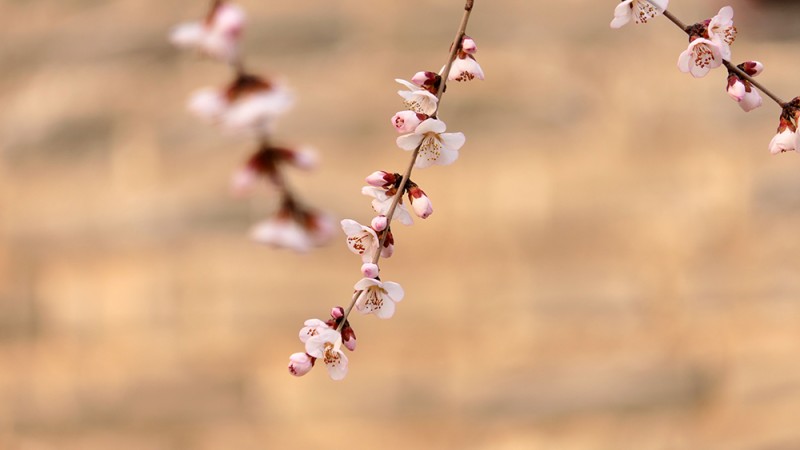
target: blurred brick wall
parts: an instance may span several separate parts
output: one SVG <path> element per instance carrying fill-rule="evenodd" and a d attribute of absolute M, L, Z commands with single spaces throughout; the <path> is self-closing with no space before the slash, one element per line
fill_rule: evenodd
<path fill-rule="evenodd" d="M 686 40 L 668 21 L 611 31 L 612 3 L 571 0 L 545 4 L 512 0 L 478 1 L 470 33 L 478 42 L 486 83 L 450 86 L 441 115 L 452 131 L 465 131 L 468 141 L 456 166 L 420 171 L 415 178 L 432 198 L 437 211 L 427 222 L 396 231 L 397 255 L 383 265 L 386 278 L 402 283 L 408 294 L 394 319 L 354 318 L 359 341 L 346 382 L 332 383 L 319 368 L 299 381 L 285 373 L 287 356 L 301 348 L 295 336 L 302 321 L 347 301 L 359 265 L 340 242 L 306 257 L 259 247 L 244 238 L 249 225 L 274 208 L 276 200 L 264 192 L 249 200 L 233 200 L 226 191 L 229 174 L 251 150 L 251 142 L 207 128 L 183 110 L 191 90 L 227 79 L 227 69 L 177 53 L 164 42 L 170 25 L 203 13 L 204 2 L 6 0 L 0 3 L 0 320 L 0 449 L 14 450 L 379 448 L 484 449 L 800 449 L 800 280 L 797 276 L 800 216 L 800 160 L 794 155 L 770 157 L 766 150 L 779 114 L 773 103 L 745 116 L 725 95 L 723 73 L 695 81 L 674 68 Z M 358 194 L 363 175 L 404 166 L 407 154 L 396 149 L 388 119 L 400 106 L 392 79 L 440 67 L 460 14 L 455 2 L 414 0 L 407 3 L 300 0 L 285 4 L 242 1 L 252 17 L 246 40 L 248 65 L 285 78 L 298 94 L 298 106 L 281 124 L 278 139 L 319 147 L 324 167 L 317 174 L 293 174 L 292 182 L 306 197 L 346 218 L 369 220 L 368 201 Z M 761 59 L 767 68 L 761 79 L 787 98 L 797 93 L 797 30 L 777 33 L 769 27 L 784 11 L 753 10 L 752 3 L 734 2 L 740 34 L 733 55 Z M 670 9 L 687 21 L 712 15 L 722 3 L 673 1 Z"/>

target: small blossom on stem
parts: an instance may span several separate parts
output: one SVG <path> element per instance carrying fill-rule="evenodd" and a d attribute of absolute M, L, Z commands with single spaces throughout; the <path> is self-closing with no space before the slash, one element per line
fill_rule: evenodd
<path fill-rule="evenodd" d="M 375 212 L 382 216 L 386 216 L 393 202 L 393 198 L 397 191 L 394 187 L 387 189 L 370 186 L 364 186 L 362 189 L 362 194 L 373 198 L 371 204 Z M 403 203 L 401 198 L 397 205 L 393 216 L 393 220 L 397 220 L 404 225 L 413 225 L 413 220 L 409 212 Z"/>
<path fill-rule="evenodd" d="M 729 70 L 729 74 L 727 82 L 727 91 L 730 97 L 739 104 L 739 105 L 746 113 L 761 106 L 764 101 L 758 91 L 749 80 L 741 78 L 736 72 Z M 736 66 L 750 76 L 757 76 L 763 69 L 763 65 L 758 62 L 749 61 Z"/>
<path fill-rule="evenodd" d="M 412 78 L 411 82 L 417 86 L 422 88 L 430 92 L 431 94 L 436 95 L 438 94 L 438 90 L 442 79 L 440 75 L 434 72 L 426 71 L 417 72 Z"/>
<path fill-rule="evenodd" d="M 423 190 L 419 188 L 416 184 L 409 182 L 409 186 L 407 190 L 409 200 L 412 204 L 412 208 L 417 216 L 423 219 L 425 219 L 433 213 L 432 203 Z"/>
<path fill-rule="evenodd" d="M 399 174 L 382 171 L 376 171 L 366 177 L 365 181 L 370 186 L 387 188 L 391 186 L 395 186 L 398 182 L 401 177 Z"/>
<path fill-rule="evenodd" d="M 361 268 L 361 272 L 364 277 L 369 278 L 377 278 L 379 273 L 379 269 L 378 265 L 370 262 L 371 263 L 364 263 Z"/>
<path fill-rule="evenodd" d="M 380 232 L 386 229 L 388 225 L 387 217 L 384 215 L 378 215 L 372 219 L 371 224 L 372 227 L 375 231 Z"/>
<path fill-rule="evenodd" d="M 437 109 L 438 100 L 437 96 L 424 88 L 407 81 L 400 79 L 396 79 L 395 81 L 407 87 L 409 90 L 401 90 L 397 92 L 404 100 L 404 105 L 410 110 L 414 112 L 429 115 L 429 116 L 435 113 Z"/>
<path fill-rule="evenodd" d="M 292 106 L 293 102 L 292 95 L 283 87 L 251 75 L 239 74 L 233 83 L 223 89 L 205 88 L 194 93 L 190 99 L 188 109 L 201 118 L 220 125 L 231 131 L 249 131 L 259 134 L 270 134 L 275 120 Z"/>
<path fill-rule="evenodd" d="M 757 61 L 747 61 L 737 66 L 743 71 L 750 76 L 754 77 L 758 75 L 763 71 L 764 67 L 762 63 Z"/>
<path fill-rule="evenodd" d="M 710 40 L 719 46 L 722 57 L 726 60 L 730 60 L 731 56 L 730 46 L 734 41 L 736 37 L 737 31 L 733 23 L 733 8 L 729 6 L 725 6 L 719 10 L 718 14 L 707 21 L 707 33 Z"/>
<path fill-rule="evenodd" d="M 632 20 L 637 24 L 646 23 L 651 19 L 663 13 L 668 7 L 668 0 L 624 0 L 615 7 L 614 18 L 610 24 L 611 28 L 620 28 L 628 23 Z"/>
<path fill-rule="evenodd" d="M 448 80 L 461 82 L 466 81 L 470 81 L 476 78 L 480 80 L 484 80 L 484 74 L 482 69 L 473 55 L 477 52 L 477 47 L 474 40 L 465 35 L 462 39 L 461 45 L 451 66 L 448 76 Z M 465 50 L 465 41 L 469 50 Z"/>
<path fill-rule="evenodd" d="M 365 314 L 371 313 L 375 314 L 378 318 L 385 319 L 391 318 L 394 314 L 396 308 L 395 304 L 403 299 L 404 295 L 404 290 L 398 283 L 390 282 L 385 282 L 372 278 L 364 278 L 355 284 L 354 289 L 362 292 L 356 302 L 356 308 L 361 312 Z"/>
<path fill-rule="evenodd" d="M 465 137 L 463 133 L 443 133 L 446 129 L 446 124 L 440 120 L 431 118 L 426 120 L 417 127 L 413 133 L 397 137 L 396 143 L 402 150 L 411 151 L 420 148 L 414 167 L 419 168 L 425 168 L 435 165 L 450 165 L 458 158 L 458 150 L 465 144 Z"/>
<path fill-rule="evenodd" d="M 715 43 L 709 39 L 698 37 L 694 37 L 687 49 L 679 56 L 678 67 L 681 72 L 689 73 L 696 78 L 704 77 L 711 69 L 722 66 L 722 56 L 720 47 Z"/>
<path fill-rule="evenodd" d="M 238 195 L 244 194 L 250 191 L 258 178 L 262 176 L 280 188 L 283 182 L 279 167 L 283 162 L 305 170 L 310 170 L 316 166 L 318 160 L 315 150 L 308 148 L 293 149 L 263 145 L 248 160 L 245 165 L 234 173 L 231 183 L 232 191 Z"/>
<path fill-rule="evenodd" d="M 311 337 L 305 342 L 306 352 L 309 356 L 322 360 L 327 368 L 330 377 L 334 380 L 341 380 L 346 376 L 348 368 L 348 360 L 346 355 L 341 350 L 341 346 L 343 342 L 342 336 L 338 331 L 331 329 L 326 329 Z"/>
<path fill-rule="evenodd" d="M 288 369 L 291 374 L 298 377 L 305 375 L 313 368 L 316 358 L 312 357 L 304 352 L 290 354 L 290 362 L 288 366 Z"/>
<path fill-rule="evenodd" d="M 800 151 L 800 133 L 798 133 L 798 121 L 800 121 L 800 97 L 796 97 L 791 101 L 783 105 L 783 109 L 780 118 L 779 126 L 775 135 L 769 145 L 769 149 L 772 154 L 777 154 L 790 151 Z"/>
<path fill-rule="evenodd" d="M 284 202 L 281 208 L 274 217 L 258 223 L 252 228 L 250 235 L 253 240 L 260 243 L 277 247 L 287 248 L 300 252 L 308 252 L 312 247 L 324 245 L 333 235 L 333 224 L 331 218 L 321 213 L 302 208 L 293 201 L 289 200 Z"/>
<path fill-rule="evenodd" d="M 304 327 L 300 330 L 299 334 L 299 338 L 302 343 L 306 343 L 310 338 L 318 334 L 322 331 L 330 328 L 330 326 L 325 322 L 319 319 L 309 319 L 304 322 Z"/>
<path fill-rule="evenodd" d="M 231 64 L 238 58 L 238 47 L 245 22 L 245 13 L 240 7 L 223 1 L 216 1 L 204 21 L 191 22 L 178 25 L 170 32 L 170 41 L 177 47 L 196 50 L 205 55 Z"/>
<path fill-rule="evenodd" d="M 398 133 L 408 133 L 413 132 L 420 123 L 429 118 L 429 116 L 425 114 L 417 113 L 413 111 L 400 111 L 392 117 L 391 121 Z"/>
<path fill-rule="evenodd" d="M 372 228 L 364 226 L 353 220 L 349 219 L 343 219 L 341 223 L 342 228 L 347 237 L 346 241 L 349 249 L 354 253 L 361 256 L 363 262 L 371 262 L 373 254 L 380 244 L 378 236 Z M 393 252 L 393 248 L 391 239 L 387 238 L 384 246 L 381 250 L 381 257 L 386 258 L 390 257 Z"/>

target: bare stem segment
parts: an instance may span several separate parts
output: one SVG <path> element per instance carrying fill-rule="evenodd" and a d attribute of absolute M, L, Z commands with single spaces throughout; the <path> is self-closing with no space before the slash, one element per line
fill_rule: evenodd
<path fill-rule="evenodd" d="M 452 65 L 461 46 L 462 39 L 465 33 L 474 4 L 474 0 L 466 0 L 464 11 L 461 21 L 453 41 L 450 53 L 447 62 L 442 73 L 441 83 L 437 95 L 437 108 L 431 117 L 437 118 L 441 103 L 441 99 L 444 93 L 449 72 Z M 387 229 L 383 231 L 380 235 L 379 243 L 372 258 L 372 263 L 377 264 L 380 259 L 381 251 L 388 237 L 392 219 L 398 205 L 402 197 L 419 153 L 421 144 L 412 153 L 410 161 L 406 170 L 403 175 L 392 202 L 386 215 L 387 221 Z M 341 331 L 357 301 L 364 291 L 356 291 L 353 295 L 351 303 L 346 309 L 344 313 L 344 317 L 336 331 Z"/>

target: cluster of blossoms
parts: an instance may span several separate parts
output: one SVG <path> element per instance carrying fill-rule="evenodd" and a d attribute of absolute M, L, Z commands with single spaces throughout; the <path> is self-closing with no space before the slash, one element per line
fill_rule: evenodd
<path fill-rule="evenodd" d="M 413 224 L 412 215 L 403 200 L 407 198 L 411 210 L 418 218 L 427 219 L 433 212 L 432 203 L 423 190 L 410 179 L 411 169 L 453 164 L 466 140 L 463 133 L 446 133 L 446 124 L 437 118 L 439 103 L 446 85 L 441 75 L 447 72 L 447 80 L 466 81 L 485 78 L 483 72 L 474 56 L 478 49 L 473 39 L 463 34 L 472 6 L 472 0 L 468 0 L 465 10 L 465 17 L 447 63 L 440 73 L 425 71 L 416 73 L 409 81 L 395 80 L 407 89 L 398 91 L 406 109 L 392 116 L 391 123 L 400 135 L 395 142 L 401 149 L 412 152 L 413 160 L 405 174 L 388 171 L 376 171 L 366 177 L 366 184 L 361 193 L 370 198 L 372 207 L 377 214 L 367 226 L 350 219 L 340 221 L 348 248 L 361 258 L 361 279 L 355 283 L 351 305 L 346 309 L 337 306 L 332 312 L 332 319 L 326 322 L 316 319 L 307 320 L 300 332 L 300 341 L 305 344 L 305 353 L 296 353 L 290 356 L 289 371 L 292 375 L 301 376 L 309 372 L 317 359 L 322 358 L 332 379 L 339 380 L 346 376 L 348 359 L 341 347 L 355 350 L 355 335 L 347 319 L 353 308 L 364 314 L 372 314 L 381 319 L 391 318 L 395 313 L 397 304 L 404 298 L 404 290 L 398 283 L 380 280 L 378 261 L 392 256 L 395 243 L 391 228 L 392 219 L 409 226 Z"/>
<path fill-rule="evenodd" d="M 619 28 L 632 21 L 636 23 L 645 23 L 662 14 L 666 16 L 684 31 L 689 37 L 689 47 L 679 55 L 677 66 L 681 72 L 688 73 L 697 78 L 704 77 L 713 69 L 725 66 L 728 70 L 726 90 L 731 99 L 737 102 L 743 111 L 748 112 L 761 106 L 763 102 L 759 89 L 776 101 L 782 108 L 778 133 L 769 145 L 770 152 L 774 154 L 793 150 L 800 151 L 800 143 L 797 138 L 798 105 L 800 97 L 786 103 L 782 101 L 765 89 L 752 78 L 763 72 L 764 65 L 757 61 L 747 61 L 735 66 L 730 62 L 732 54 L 730 47 L 736 39 L 737 30 L 733 23 L 733 8 L 729 6 L 722 7 L 714 17 L 689 26 L 685 25 L 667 11 L 669 0 L 624 0 L 616 6 L 611 24 L 611 28 Z"/>
<path fill-rule="evenodd" d="M 232 177 L 232 191 L 239 195 L 249 193 L 258 180 L 263 179 L 280 192 L 280 207 L 273 217 L 255 225 L 251 231 L 251 237 L 258 242 L 303 252 L 327 242 L 333 235 L 334 226 L 331 218 L 325 214 L 303 205 L 289 188 L 283 173 L 283 167 L 290 166 L 307 170 L 314 168 L 317 160 L 315 153 L 307 148 L 292 149 L 273 145 L 270 139 L 277 120 L 292 107 L 294 100 L 288 89 L 281 84 L 247 72 L 244 68 L 240 52 L 240 44 L 246 20 L 244 12 L 241 8 L 224 0 L 214 0 L 204 20 L 179 25 L 172 30 L 170 40 L 176 46 L 197 52 L 204 56 L 229 64 L 235 70 L 233 80 L 225 86 L 204 88 L 195 92 L 189 100 L 188 109 L 198 117 L 229 132 L 252 135 L 258 142 L 256 151 Z"/>

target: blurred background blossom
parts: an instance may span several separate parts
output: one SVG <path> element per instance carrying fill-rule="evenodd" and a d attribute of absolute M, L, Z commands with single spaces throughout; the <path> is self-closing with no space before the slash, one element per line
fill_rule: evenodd
<path fill-rule="evenodd" d="M 15 450 L 122 450 L 343 448 L 358 449 L 800 449 L 800 278 L 797 274 L 800 251 L 800 161 L 796 154 L 768 155 L 780 110 L 770 103 L 746 115 L 727 97 L 724 72 L 693 81 L 675 68 L 687 38 L 664 18 L 612 32 L 613 2 L 478 0 L 468 33 L 480 43 L 485 82 L 449 86 L 441 118 L 468 137 L 456 165 L 421 172 L 414 177 L 436 204 L 436 215 L 395 232 L 397 252 L 382 268 L 407 294 L 393 321 L 355 316 L 359 342 L 346 381 L 333 383 L 322 370 L 297 380 L 286 372 L 287 356 L 298 348 L 297 331 L 308 317 L 325 318 L 332 306 L 347 303 L 359 266 L 341 241 L 307 256 L 263 248 L 247 240 L 249 223 L 275 209 L 277 199 L 265 191 L 248 200 L 230 198 L 228 177 L 254 149 L 248 137 L 224 136 L 190 116 L 184 105 L 193 89 L 228 78 L 227 67 L 190 58 L 171 47 L 166 37 L 172 25 L 204 15 L 206 2 L 157 2 L 153 0 L 0 0 L 0 448 Z M 243 44 L 249 68 L 268 76 L 281 75 L 297 95 L 296 109 L 283 120 L 275 140 L 310 144 L 320 150 L 321 168 L 313 177 L 290 175 L 301 195 L 341 216 L 367 222 L 373 212 L 360 191 L 365 176 L 377 170 L 399 171 L 408 155 L 395 147 L 390 118 L 401 106 L 394 80 L 441 67 L 461 13 L 461 2 L 438 0 L 241 2 L 249 18 Z M 766 66 L 759 80 L 787 99 L 800 94 L 797 51 L 800 33 L 795 2 L 733 0 L 739 36 L 732 49 L 734 62 L 757 59 Z M 670 10 L 689 23 L 713 16 L 725 2 L 671 1 Z"/>

